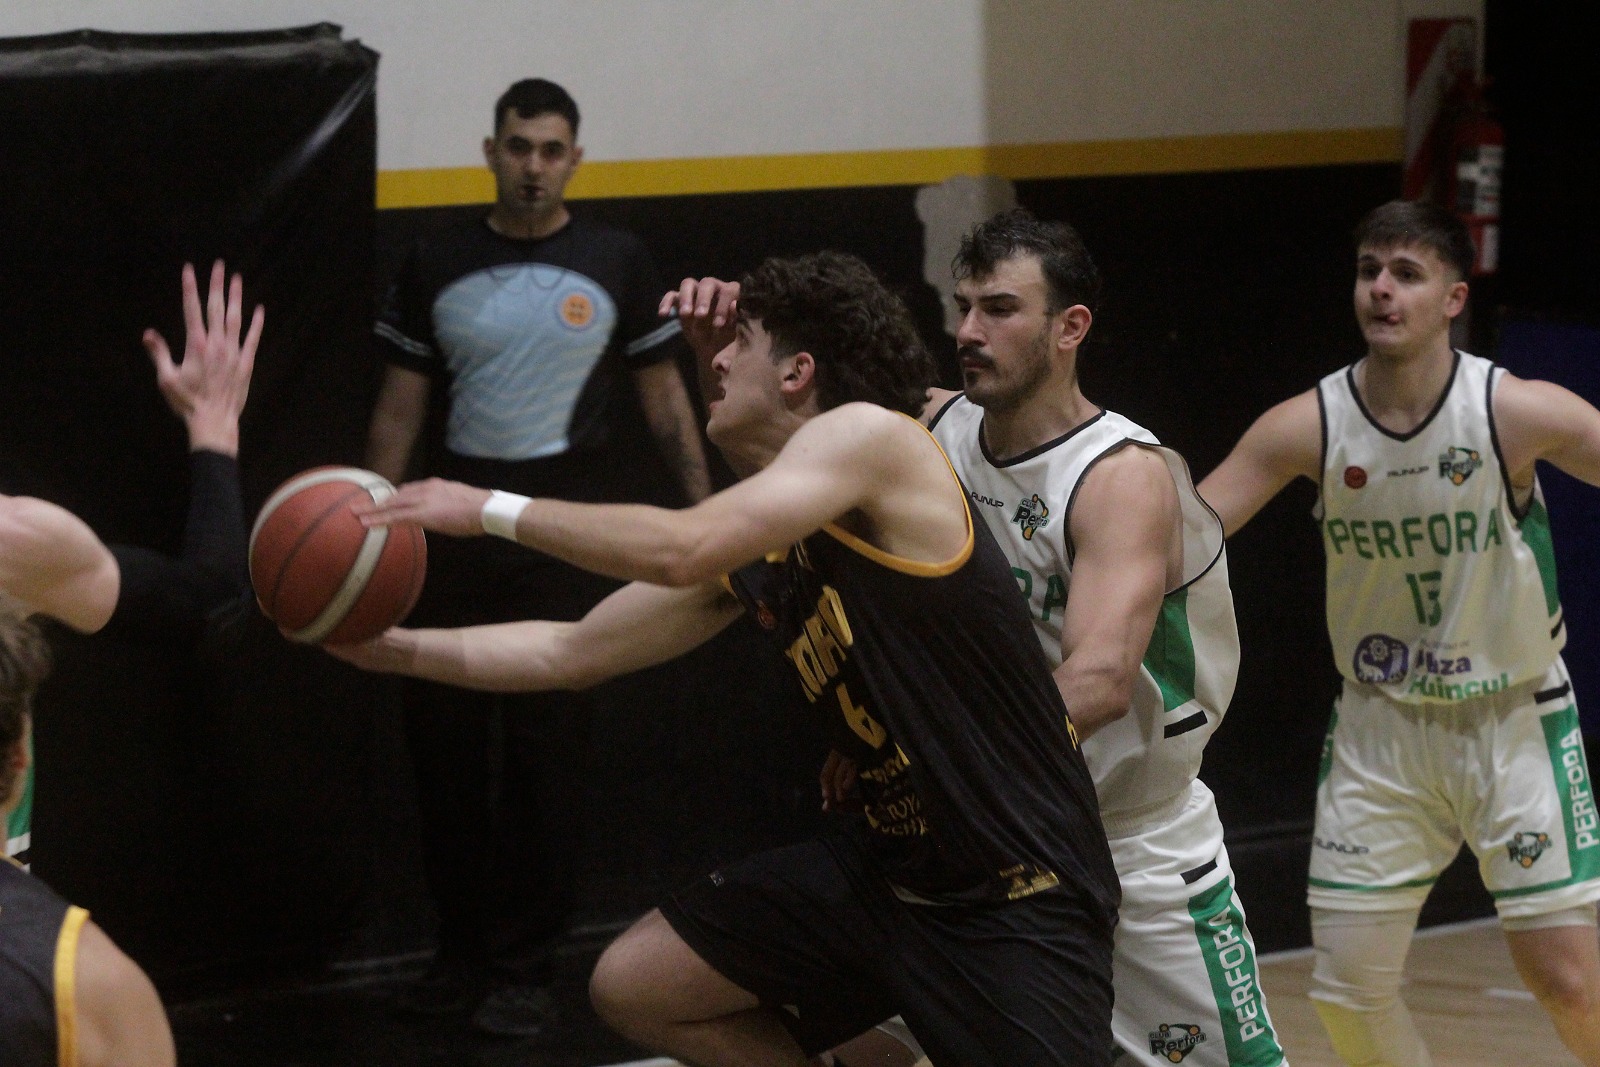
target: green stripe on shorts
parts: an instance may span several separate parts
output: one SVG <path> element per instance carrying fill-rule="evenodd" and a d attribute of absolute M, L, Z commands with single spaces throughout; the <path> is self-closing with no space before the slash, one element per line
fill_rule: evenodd
<path fill-rule="evenodd" d="M 1262 1000 L 1253 948 L 1246 939 L 1243 913 L 1234 906 L 1232 879 L 1224 879 L 1208 890 L 1190 899 L 1188 903 L 1221 1021 L 1231 1067 L 1276 1067 L 1285 1059 Z"/>
<path fill-rule="evenodd" d="M 1316 782 L 1320 786 L 1327 778 L 1331 769 L 1333 753 L 1333 735 L 1338 722 L 1337 703 L 1330 715 L 1329 723 L 1325 734 Z"/>
<path fill-rule="evenodd" d="M 1540 717 L 1548 749 L 1556 788 L 1562 799 L 1561 805 L 1571 874 L 1567 884 L 1600 878 L 1600 821 L 1589 776 L 1579 717 L 1575 705 L 1570 704 L 1565 708 Z"/>

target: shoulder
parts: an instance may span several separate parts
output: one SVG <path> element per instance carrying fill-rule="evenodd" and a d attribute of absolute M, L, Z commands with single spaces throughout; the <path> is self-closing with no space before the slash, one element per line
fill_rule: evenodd
<path fill-rule="evenodd" d="M 1143 442 L 1130 439 L 1093 462 L 1084 473 L 1075 495 L 1070 519 L 1075 529 L 1086 515 L 1097 522 L 1113 512 L 1121 518 L 1132 513 L 1150 511 L 1166 512 L 1177 503 L 1177 486 L 1167 461 L 1156 449 Z"/>
<path fill-rule="evenodd" d="M 852 468 L 871 467 L 877 469 L 897 468 L 916 461 L 926 448 L 931 456 L 943 454 L 927 429 L 911 417 L 869 402 L 850 402 L 813 416 L 793 434 L 782 450 L 784 456 L 796 460 L 812 458 L 835 464 L 848 462 Z"/>
<path fill-rule="evenodd" d="M 1563 387 L 1545 380 L 1520 378 L 1506 370 L 1497 375 L 1493 385 L 1492 400 L 1493 412 L 1497 421 L 1504 427 L 1515 425 L 1536 426 L 1551 414 L 1552 406 L 1557 407 L 1578 397 Z"/>
<path fill-rule="evenodd" d="M 163 1007 L 151 980 L 95 923 L 84 920 L 78 940 L 73 997 L 77 1020 L 78 1062 L 86 1067 L 111 1063 L 136 1063 L 157 1067 L 174 1063 L 173 1043 Z"/>
<path fill-rule="evenodd" d="M 1542 458 L 1553 449 L 1559 449 L 1576 441 L 1594 438 L 1600 415 L 1588 401 L 1565 387 L 1545 380 L 1519 378 L 1507 371 L 1496 376 L 1491 401 L 1491 413 L 1496 433 L 1508 450 L 1507 461 L 1516 466 L 1518 460 L 1526 461 L 1529 457 Z"/>

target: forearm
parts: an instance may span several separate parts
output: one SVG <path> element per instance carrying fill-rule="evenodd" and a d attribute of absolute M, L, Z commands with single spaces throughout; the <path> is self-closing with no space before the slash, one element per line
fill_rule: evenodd
<path fill-rule="evenodd" d="M 670 587 L 693 585 L 723 573 L 717 568 L 698 565 L 690 511 L 631 504 L 588 504 L 549 499 L 534 499 L 522 508 L 515 525 L 516 542 L 592 572 L 614 578 Z"/>
<path fill-rule="evenodd" d="M 679 483 L 689 503 L 695 503 L 710 495 L 711 489 L 709 471 L 697 419 L 675 362 L 667 361 L 636 372 L 644 415 L 659 453 Z"/>
<path fill-rule="evenodd" d="M 529 692 L 583 687 L 576 678 L 566 677 L 560 669 L 560 658 L 549 653 L 559 629 L 570 624 L 533 621 L 454 629 L 392 630 L 363 649 L 363 657 L 355 662 L 366 669 L 398 674 L 466 688 L 495 692 Z"/>
<path fill-rule="evenodd" d="M 397 485 L 405 479 L 414 447 L 425 422 L 432 382 L 425 374 L 396 365 L 389 365 L 381 384 L 369 426 L 366 460 L 367 467 Z"/>
<path fill-rule="evenodd" d="M 237 461 L 228 455 L 204 449 L 190 454 L 190 502 L 180 557 L 172 557 L 132 545 L 111 546 L 122 575 L 112 625 L 144 631 L 199 627 L 213 611 L 244 598 L 249 589 L 247 553 L 248 536 L 244 520 Z"/>
<path fill-rule="evenodd" d="M 707 461 L 693 414 L 686 399 L 680 410 L 673 409 L 652 420 L 651 428 L 659 451 L 680 485 L 686 500 L 692 504 L 704 499 L 711 494 L 711 483 Z"/>
<path fill-rule="evenodd" d="M 578 622 L 527 621 L 447 630 L 392 630 L 374 642 L 329 650 L 362 668 L 412 676 L 468 688 L 507 692 L 586 688 L 608 679 L 668 661 L 705 642 L 739 614 L 739 605 L 718 586 L 709 584 L 689 589 L 671 589 L 635 583 L 607 597 Z"/>
<path fill-rule="evenodd" d="M 419 427 L 377 415 L 372 422 L 368 437 L 365 459 L 366 467 L 397 485 L 405 480 L 415 443 L 420 433 Z"/>

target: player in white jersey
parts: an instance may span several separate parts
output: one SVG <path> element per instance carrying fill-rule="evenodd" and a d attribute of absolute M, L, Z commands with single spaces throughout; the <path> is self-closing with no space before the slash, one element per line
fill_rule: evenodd
<path fill-rule="evenodd" d="M 966 394 L 933 390 L 925 417 L 1010 562 L 1083 744 L 1123 892 L 1113 958 L 1113 1032 L 1120 1064 L 1185 1064 L 1189 1067 L 1274 1067 L 1285 1062 L 1258 981 L 1254 948 L 1237 894 L 1213 795 L 1198 776 L 1205 743 L 1221 720 L 1235 687 L 1240 653 L 1220 521 L 1196 494 L 1185 460 L 1142 427 L 1085 399 L 1077 382 L 1077 353 L 1089 330 L 1100 279 L 1074 229 L 1015 210 L 999 214 L 967 234 L 956 260 L 959 354 Z"/>
<path fill-rule="evenodd" d="M 1487 361 L 1452 349 L 1449 326 L 1465 305 L 1473 251 L 1465 229 L 1446 209 L 1396 200 L 1373 211 L 1357 229 L 1356 315 L 1368 346 L 1365 358 L 1263 414 L 1200 489 L 1232 534 L 1297 475 L 1320 485 L 1318 512 L 1327 560 L 1328 626 L 1343 685 L 1328 734 L 1318 792 L 1309 893 L 1317 957 L 1311 994 L 1339 1055 L 1349 1064 L 1412 1067 L 1432 1063 L 1398 993 L 1404 960 L 1423 899 L 1464 841 L 1472 849 L 1498 910 L 1517 969 L 1569 1047 L 1585 1065 L 1600 1065 L 1600 947 L 1594 902 L 1600 898 L 1600 835 L 1576 710 L 1559 653 L 1565 638 L 1550 549 L 1550 530 L 1534 468 L 1540 458 L 1590 484 L 1600 485 L 1600 411 L 1559 386 L 1516 378 Z"/>

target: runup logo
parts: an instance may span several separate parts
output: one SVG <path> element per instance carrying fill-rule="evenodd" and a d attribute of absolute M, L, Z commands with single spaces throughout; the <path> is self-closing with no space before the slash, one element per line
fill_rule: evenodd
<path fill-rule="evenodd" d="M 1161 1056 L 1171 1062 L 1180 1064 L 1197 1047 L 1208 1039 L 1200 1026 L 1193 1024 L 1173 1024 L 1163 1023 L 1148 1034 L 1152 1054 Z"/>
<path fill-rule="evenodd" d="M 1030 541 L 1036 531 L 1047 525 L 1050 511 L 1043 501 L 1035 494 L 1019 503 L 1011 521 L 1021 526 L 1024 539 Z"/>
<path fill-rule="evenodd" d="M 1472 473 L 1484 464 L 1478 451 L 1460 446 L 1452 446 L 1439 456 L 1439 476 L 1449 480 L 1455 485 L 1460 486 L 1469 478 Z"/>
<path fill-rule="evenodd" d="M 1549 835 L 1542 832 L 1517 832 L 1507 846 L 1510 860 L 1524 868 L 1530 868 L 1550 845 Z"/>
<path fill-rule="evenodd" d="M 1400 680 L 1408 673 L 1409 649 L 1403 642 L 1384 634 L 1371 634 L 1361 640 L 1357 646 L 1352 664 L 1355 677 L 1358 681 L 1368 684 L 1381 684 Z"/>

